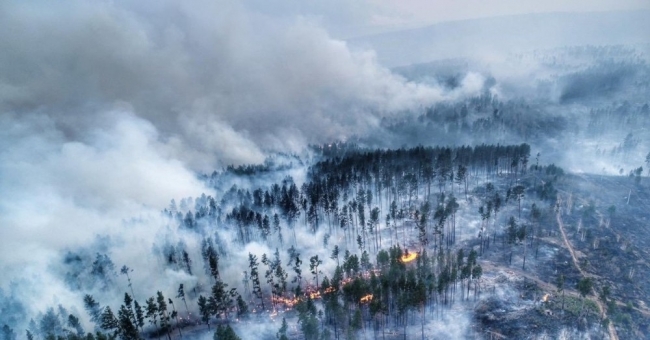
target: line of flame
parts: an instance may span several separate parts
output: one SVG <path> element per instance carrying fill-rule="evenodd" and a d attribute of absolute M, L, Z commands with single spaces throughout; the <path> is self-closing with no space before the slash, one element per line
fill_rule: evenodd
<path fill-rule="evenodd" d="M 371 294 L 367 294 L 369 295 L 364 296 L 360 299 L 360 303 L 367 303 L 371 301 L 372 301 L 373 297 L 373 295 Z"/>
<path fill-rule="evenodd" d="M 417 253 L 413 252 L 409 253 L 407 253 L 403 255 L 402 254 L 401 260 L 403 263 L 407 263 L 412 261 L 416 259 L 417 257 Z"/>

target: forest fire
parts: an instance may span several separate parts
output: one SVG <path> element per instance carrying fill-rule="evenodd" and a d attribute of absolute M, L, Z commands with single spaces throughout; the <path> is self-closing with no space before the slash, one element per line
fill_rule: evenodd
<path fill-rule="evenodd" d="M 286 307 L 291 308 L 295 306 L 300 300 L 298 297 L 291 298 L 277 297 L 273 297 L 272 300 L 275 303 L 280 303 L 285 305 Z"/>
<path fill-rule="evenodd" d="M 402 263 L 407 263 L 411 262 L 417 258 L 417 253 L 413 252 L 409 253 L 407 250 L 401 258 Z"/>
<path fill-rule="evenodd" d="M 361 296 L 360 303 L 368 303 L 372 301 L 373 295 L 371 294 L 367 294 L 369 295 L 366 295 L 362 297 Z"/>
<path fill-rule="evenodd" d="M 289 298 L 277 296 L 272 296 L 272 302 L 276 304 L 282 304 L 288 308 L 292 308 L 304 298 L 298 297 Z M 310 290 L 305 293 L 305 297 L 306 296 L 313 300 L 322 298 L 321 292 L 316 290 Z M 323 291 L 323 294 L 335 293 L 335 288 L 330 286 Z"/>
<path fill-rule="evenodd" d="M 542 302 L 548 302 L 548 300 L 550 296 L 550 294 L 546 293 L 548 294 L 545 294 L 542 298 Z"/>

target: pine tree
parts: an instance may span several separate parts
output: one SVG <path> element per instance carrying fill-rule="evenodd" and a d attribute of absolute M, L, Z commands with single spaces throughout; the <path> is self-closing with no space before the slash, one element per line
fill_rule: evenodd
<path fill-rule="evenodd" d="M 113 283 L 113 277 L 116 276 L 114 271 L 115 267 L 114 264 L 108 255 L 96 253 L 96 260 L 92 263 L 91 271 L 91 275 L 100 283 L 100 290 L 107 290 Z"/>
<path fill-rule="evenodd" d="M 179 333 L 180 338 L 182 339 L 183 337 L 181 330 L 181 325 L 178 317 L 178 313 L 175 307 L 173 300 L 170 297 L 168 300 L 169 303 L 172 307 L 172 312 L 170 316 L 170 319 L 176 319 L 176 323 Z"/>
<path fill-rule="evenodd" d="M 296 252 L 295 258 L 293 262 L 294 263 L 293 270 L 295 274 L 295 275 L 292 281 L 296 284 L 296 286 L 294 290 L 295 291 L 295 295 L 298 296 L 302 295 L 301 280 L 302 282 L 302 270 L 301 268 L 302 262 L 299 257 L 299 253 Z"/>
<path fill-rule="evenodd" d="M 16 340 L 16 335 L 12 328 L 7 325 L 8 324 L 4 324 L 2 328 L 0 330 L 0 339 L 5 340 Z"/>
<path fill-rule="evenodd" d="M 80 337 L 84 335 L 84 331 L 82 326 L 81 325 L 79 318 L 71 314 L 68 317 L 68 326 L 76 331 L 76 335 Z"/>
<path fill-rule="evenodd" d="M 139 338 L 138 332 L 136 326 L 133 322 L 133 316 L 131 311 L 123 304 L 118 311 L 118 325 L 120 338 L 124 340 L 135 340 Z"/>
<path fill-rule="evenodd" d="M 209 322 L 211 313 L 210 308 L 209 308 L 207 299 L 203 296 L 201 294 L 198 299 L 199 310 L 201 317 L 202 321 L 205 322 L 208 327 L 210 330 L 210 326 Z"/>
<path fill-rule="evenodd" d="M 220 276 L 219 270 L 218 267 L 219 258 L 215 251 L 213 251 L 208 254 L 208 262 L 209 266 L 210 274 L 214 281 L 215 281 L 219 280 Z"/>
<path fill-rule="evenodd" d="M 319 337 L 319 332 L 318 321 L 316 317 L 317 312 L 312 300 L 308 298 L 306 301 L 302 301 L 298 304 L 296 308 L 298 311 L 298 321 L 301 330 L 306 340 L 317 340 Z"/>
<path fill-rule="evenodd" d="M 133 326 L 136 327 L 136 336 L 137 334 L 137 326 L 138 322 L 135 311 L 134 311 L 133 307 L 133 303 L 134 301 L 131 296 L 130 297 L 128 293 L 125 293 L 124 301 L 124 305 L 123 306 L 126 310 L 126 317 L 130 318 L 130 320 Z M 119 314 L 121 310 L 119 310 L 118 313 L 118 320 L 119 318 Z M 120 322 L 122 322 L 121 319 Z"/>
<path fill-rule="evenodd" d="M 120 272 L 127 277 L 128 285 L 132 293 L 132 296 L 136 297 L 135 296 L 133 291 L 132 282 L 131 283 L 129 272 L 130 272 L 134 271 L 125 265 L 121 268 Z"/>
<path fill-rule="evenodd" d="M 155 326 L 154 327 L 158 326 L 157 325 L 158 311 L 158 306 L 155 301 L 155 297 L 150 297 L 150 298 L 146 300 L 146 306 L 145 308 L 146 312 L 146 316 L 149 320 L 149 323 Z"/>
<path fill-rule="evenodd" d="M 584 307 L 586 296 L 591 293 L 593 287 L 593 283 L 591 279 L 592 278 L 584 277 L 586 278 L 581 278 L 576 285 L 576 287 L 583 299 L 583 301 L 581 310 L 584 310 Z"/>
<path fill-rule="evenodd" d="M 278 340 L 289 340 L 287 334 L 288 329 L 288 325 L 286 321 L 286 318 L 283 317 L 282 322 L 282 324 L 276 336 Z"/>
<path fill-rule="evenodd" d="M 262 306 L 262 310 L 265 310 L 264 303 L 263 294 L 262 292 L 260 279 L 258 269 L 259 264 L 257 260 L 257 256 L 253 255 L 254 254 L 249 253 L 249 259 L 250 277 L 253 284 L 253 292 L 255 296 L 259 299 Z"/>
<path fill-rule="evenodd" d="M 136 322 L 137 320 L 137 325 L 140 329 L 142 332 L 144 325 L 144 313 L 142 308 L 138 302 L 136 301 L 134 301 L 135 312 Z"/>
<path fill-rule="evenodd" d="M 228 318 L 228 310 L 232 307 L 233 303 L 233 297 L 236 295 L 235 288 L 228 290 L 226 289 L 228 285 L 219 280 L 213 285 L 212 289 L 212 293 L 208 300 L 208 304 L 210 307 L 212 314 L 218 317 L 222 314 L 224 314 L 226 319 Z"/>
<path fill-rule="evenodd" d="M 310 258 L 310 271 L 315 278 L 315 285 L 318 286 L 318 275 L 320 272 L 318 268 L 321 263 L 322 265 L 322 260 L 319 260 L 318 254 Z"/>
<path fill-rule="evenodd" d="M 274 288 L 276 296 L 282 296 L 286 293 L 287 287 L 287 281 L 288 275 L 282 266 L 278 249 L 276 247 L 276 251 L 274 254 L 274 273 L 275 279 Z"/>
<path fill-rule="evenodd" d="M 216 340 L 241 340 L 241 339 L 234 331 L 231 326 L 227 324 L 228 325 L 222 326 L 224 325 L 219 325 L 216 330 L 213 339 Z"/>
<path fill-rule="evenodd" d="M 90 316 L 90 320 L 96 324 L 100 322 L 102 313 L 102 308 L 101 308 L 99 303 L 95 301 L 92 295 L 86 294 L 84 297 L 84 307 Z"/>
<path fill-rule="evenodd" d="M 183 264 L 185 265 L 185 269 L 189 275 L 193 275 L 192 272 L 192 262 L 187 251 L 183 250 L 182 252 L 182 256 Z"/>
<path fill-rule="evenodd" d="M 117 319 L 113 313 L 110 307 L 111 306 L 107 306 L 101 315 L 100 322 L 100 327 L 105 330 L 108 331 L 113 331 L 116 333 L 119 327 L 119 323 Z"/>
<path fill-rule="evenodd" d="M 170 318 L 167 312 L 167 304 L 165 300 L 164 296 L 161 291 L 157 291 L 157 299 L 156 297 L 158 316 L 160 320 L 162 330 L 166 332 L 168 339 L 171 340 L 170 329 Z"/>
<path fill-rule="evenodd" d="M 335 245 L 332 251 L 330 258 L 337 261 L 337 267 L 339 264 L 339 249 L 338 245 Z"/>

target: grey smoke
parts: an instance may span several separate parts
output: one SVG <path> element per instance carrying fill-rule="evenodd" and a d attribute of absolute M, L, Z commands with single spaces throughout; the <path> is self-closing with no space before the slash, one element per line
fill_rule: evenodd
<path fill-rule="evenodd" d="M 465 81 L 466 86 L 449 92 L 437 87 L 409 82 L 378 64 L 372 51 L 350 50 L 345 42 L 331 38 L 313 17 L 300 17 L 282 21 L 238 4 L 223 1 L 134 3 L 118 1 L 72 1 L 54 5 L 44 1 L 1 3 L 0 18 L 4 28 L 0 32 L 0 116 L 0 193 L 0 230 L 1 286 L 6 290 L 11 280 L 23 283 L 20 295 L 34 312 L 65 301 L 81 301 L 61 280 L 60 257 L 64 251 L 95 242 L 97 235 L 108 235 L 109 255 L 115 264 L 160 271 L 152 254 L 142 256 L 141 249 L 149 250 L 155 240 L 180 238 L 195 250 L 197 241 L 170 230 L 158 215 L 171 198 L 196 197 L 209 190 L 197 179 L 195 171 L 212 171 L 228 164 L 261 162 L 269 150 L 301 151 L 306 144 L 345 138 L 378 125 L 379 115 L 475 93 L 482 85 L 480 75 L 469 75 Z M 149 273 L 133 274 L 136 281 L 146 278 Z M 37 282 L 47 282 L 47 289 L 30 285 Z"/>
<path fill-rule="evenodd" d="M 0 18 L 8 29 L 0 33 L 0 46 L 5 53 L 0 57 L 0 109 L 20 115 L 37 112 L 47 115 L 68 139 L 79 140 L 88 129 L 105 123 L 97 115 L 117 109 L 126 110 L 152 123 L 161 135 L 171 153 L 196 168 L 209 168 L 219 164 L 259 162 L 267 150 L 297 150 L 304 144 L 345 137 L 376 126 L 377 115 L 428 104 L 449 97 L 476 92 L 476 86 L 449 94 L 437 87 L 408 82 L 378 64 L 373 51 L 349 49 L 345 42 L 334 39 L 310 17 L 300 17 L 281 21 L 225 1 L 188 4 L 168 1 L 145 5 L 122 2 L 87 2 L 73 1 L 54 6 L 44 3 L 7 3 L 0 7 Z"/>
<path fill-rule="evenodd" d="M 173 293 L 179 283 L 193 284 L 198 278 L 165 267 L 154 250 L 154 244 L 184 242 L 197 262 L 200 240 L 194 235 L 178 230 L 158 214 L 172 198 L 197 197 L 202 193 L 215 194 L 196 178 L 196 171 L 212 171 L 230 163 L 260 163 L 270 151 L 300 151 L 307 144 L 346 138 L 377 128 L 383 115 L 395 118 L 439 101 L 461 99 L 485 90 L 485 77 L 474 71 L 455 78 L 453 87 L 407 80 L 381 65 L 375 52 L 332 38 L 319 19 L 304 11 L 278 19 L 268 12 L 255 10 L 253 5 L 222 1 L 129 3 L 121 1 L 70 1 L 62 3 L 9 1 L 0 3 L 0 135 L 0 277 L 0 306 L 11 306 L 10 324 L 62 303 L 82 317 L 81 292 L 70 287 L 63 278 L 73 270 L 64 263 L 66 252 L 84 252 L 82 261 L 92 261 L 98 248 L 110 257 L 117 268 L 125 264 L 134 269 L 132 278 L 137 299 L 142 300 L 159 288 Z M 258 255 L 275 251 L 266 245 L 252 244 L 229 259 L 223 273 L 238 279 L 249 251 Z M 315 237 L 299 234 L 303 259 L 317 253 L 326 260 L 329 250 L 322 248 L 322 232 Z M 117 275 L 113 289 L 105 291 L 89 282 L 88 289 L 103 303 L 126 291 L 126 279 Z M 368 16 L 366 12 L 347 8 L 346 17 Z M 232 243 L 233 236 L 224 232 L 225 243 Z M 327 260 L 324 272 L 334 264 Z M 154 286 L 149 278 L 159 278 Z"/>

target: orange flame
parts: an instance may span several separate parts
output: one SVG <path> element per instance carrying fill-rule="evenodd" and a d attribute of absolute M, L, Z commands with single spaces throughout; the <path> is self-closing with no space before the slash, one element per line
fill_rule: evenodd
<path fill-rule="evenodd" d="M 300 300 L 298 297 L 291 298 L 277 297 L 278 296 L 272 298 L 272 299 L 274 303 L 283 304 L 287 307 L 290 308 L 294 307 Z"/>
<path fill-rule="evenodd" d="M 542 299 L 542 302 L 547 302 L 550 296 L 549 294 L 545 294 Z"/>
<path fill-rule="evenodd" d="M 364 296 L 360 299 L 360 303 L 370 303 L 368 302 L 372 301 L 373 295 L 371 294 L 367 294 L 369 295 Z"/>
<path fill-rule="evenodd" d="M 413 252 L 409 253 L 410 252 L 406 252 L 403 256 L 402 254 L 401 260 L 404 264 L 405 263 L 411 262 L 417 258 L 417 253 Z"/>

